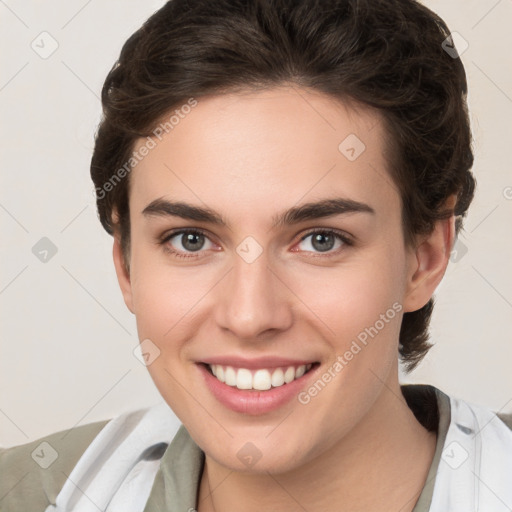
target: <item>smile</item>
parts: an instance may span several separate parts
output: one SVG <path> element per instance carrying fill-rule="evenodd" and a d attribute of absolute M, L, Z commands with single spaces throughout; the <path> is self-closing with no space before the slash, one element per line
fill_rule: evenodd
<path fill-rule="evenodd" d="M 207 365 L 211 373 L 221 382 L 229 386 L 244 390 L 256 390 L 263 391 L 282 386 L 300 378 L 312 368 L 313 362 L 306 365 L 284 367 L 269 369 L 264 368 L 260 369 L 251 370 L 244 368 L 235 368 L 231 366 L 225 366 L 218 364 L 211 364 Z"/>

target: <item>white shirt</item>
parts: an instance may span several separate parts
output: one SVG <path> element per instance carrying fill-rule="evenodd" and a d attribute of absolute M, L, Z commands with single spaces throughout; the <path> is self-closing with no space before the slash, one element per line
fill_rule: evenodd
<path fill-rule="evenodd" d="M 57 497 L 56 505 L 47 507 L 46 512 L 143 512 L 160 464 L 160 459 L 182 424 L 165 402 L 156 406 L 121 415 L 110 421 L 97 436 L 82 455 Z M 491 410 L 450 397 L 451 419 L 438 469 L 429 512 L 510 512 L 512 508 L 512 432 Z"/>

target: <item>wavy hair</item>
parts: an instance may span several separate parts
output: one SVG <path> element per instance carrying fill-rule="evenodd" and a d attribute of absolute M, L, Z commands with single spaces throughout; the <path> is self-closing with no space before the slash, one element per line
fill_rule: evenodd
<path fill-rule="evenodd" d="M 96 134 L 90 170 L 95 185 L 99 218 L 107 233 L 119 232 L 126 265 L 129 259 L 130 235 L 129 206 L 129 172 L 118 173 L 130 160 L 136 139 L 149 136 L 163 116 L 192 97 L 248 90 L 261 90 L 285 84 L 294 84 L 326 94 L 342 101 L 352 101 L 371 107 L 380 113 L 387 133 L 386 152 L 390 174 L 401 196 L 404 239 L 408 245 L 414 244 L 415 235 L 431 233 L 437 220 L 456 215 L 457 235 L 474 194 L 475 180 L 470 170 L 473 164 L 472 141 L 467 108 L 467 85 L 464 67 L 459 57 L 445 52 L 443 44 L 451 34 L 441 17 L 414 0 L 171 0 L 156 12 L 125 42 L 119 57 L 106 78 L 102 91 L 103 115 Z M 407 371 L 411 371 L 430 349 L 428 328 L 434 304 L 432 297 L 422 309 L 404 314 L 400 332 L 400 357 Z M 453 193 L 457 196 L 454 210 L 446 209 L 445 202 Z"/>

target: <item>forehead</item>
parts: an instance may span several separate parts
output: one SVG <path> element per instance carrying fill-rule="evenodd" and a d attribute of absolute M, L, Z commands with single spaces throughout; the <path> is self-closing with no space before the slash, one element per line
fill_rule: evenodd
<path fill-rule="evenodd" d="M 293 87 L 282 87 L 269 90 L 197 98 L 197 105 L 178 112 L 170 130 L 153 139 L 155 143 L 131 172 L 130 204 L 140 213 L 146 205 L 158 198 L 177 199 L 221 211 L 226 218 L 244 216 L 246 222 L 256 222 L 255 209 L 270 219 L 277 210 L 313 199 L 343 196 L 356 201 L 373 202 L 374 209 L 399 207 L 399 196 L 388 172 L 384 152 L 386 148 L 381 119 L 375 111 L 350 105 L 323 94 Z M 147 139 L 140 139 L 134 147 L 136 152 L 148 143 Z"/>

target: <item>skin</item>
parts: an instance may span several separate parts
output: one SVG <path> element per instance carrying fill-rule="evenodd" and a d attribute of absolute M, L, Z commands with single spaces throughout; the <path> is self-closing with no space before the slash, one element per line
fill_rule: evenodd
<path fill-rule="evenodd" d="M 402 314 L 426 305 L 445 272 L 454 235 L 454 217 L 437 223 L 432 234 L 419 238 L 414 248 L 406 247 L 402 230 L 400 197 L 386 169 L 384 130 L 378 114 L 363 107 L 355 109 L 324 94 L 284 85 L 269 90 L 200 98 L 196 107 L 132 170 L 130 195 L 131 247 L 128 261 L 124 262 L 117 233 L 113 252 L 117 275 L 126 305 L 136 316 L 139 340 L 151 339 L 161 353 L 147 368 L 160 393 L 207 456 L 199 490 L 198 512 L 281 510 L 363 511 L 412 510 L 426 479 L 437 439 L 416 420 L 401 394 L 398 378 L 398 341 Z M 248 357 L 273 355 L 321 362 L 320 375 L 348 350 L 358 334 L 378 320 L 396 302 L 403 308 L 307 405 L 295 399 L 273 412 L 255 416 L 232 412 L 216 400 L 205 385 L 195 362 L 217 355 L 233 354 Z M 288 208 L 308 202 L 343 196 L 370 205 L 376 214 L 354 213 L 307 221 L 291 226 L 271 228 L 271 217 Z M 145 206 L 159 197 L 211 208 L 226 218 L 230 228 L 172 217 L 142 215 Z M 178 259 L 157 243 L 157 238 L 175 228 L 202 228 L 208 235 L 200 252 L 188 250 L 179 234 L 166 245 L 197 258 Z M 323 253 L 312 242 L 313 237 L 300 240 L 311 228 L 338 229 L 352 235 L 352 247 L 337 240 L 333 248 Z M 354 161 L 349 161 L 337 147 L 352 132 L 363 141 L 367 149 Z M 253 236 L 264 252 L 249 264 L 235 250 L 247 236 Z M 261 459 L 249 469 L 236 454 L 249 441 L 259 449 Z"/>

